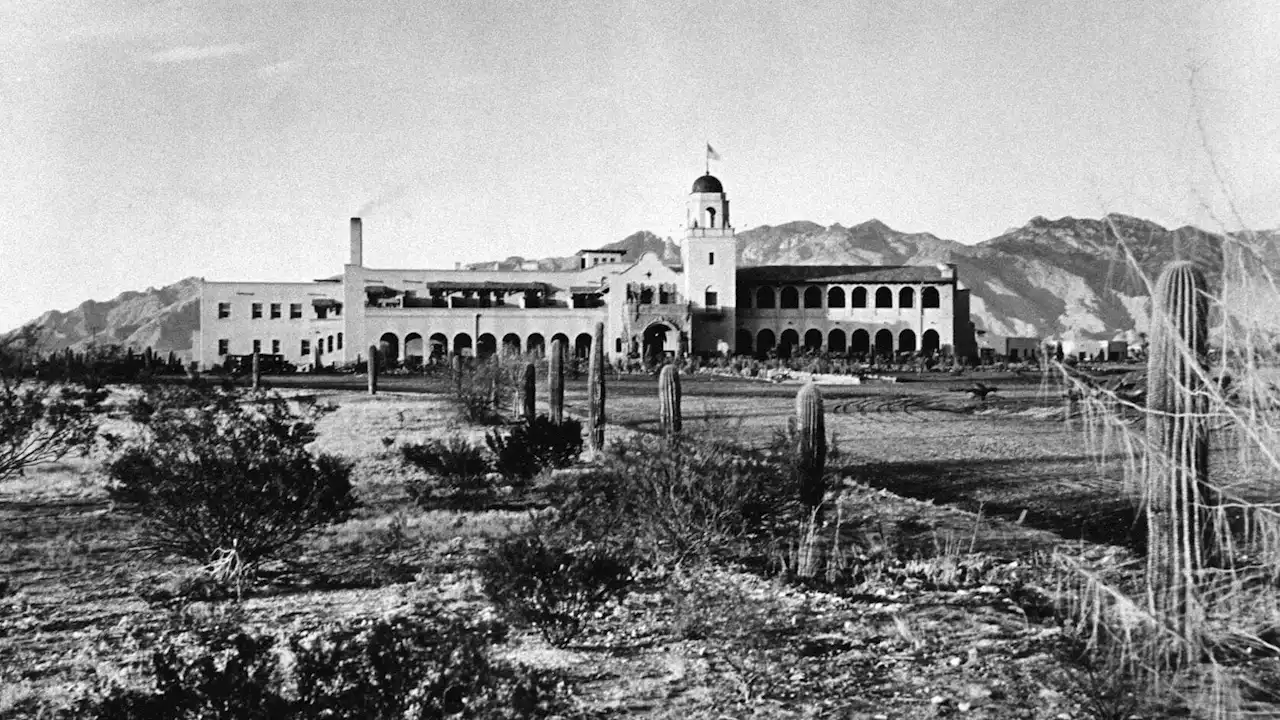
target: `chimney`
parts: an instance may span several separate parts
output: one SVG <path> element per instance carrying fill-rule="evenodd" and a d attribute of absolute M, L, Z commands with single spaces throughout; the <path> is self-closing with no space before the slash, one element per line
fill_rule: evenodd
<path fill-rule="evenodd" d="M 363 262 L 362 225 L 362 220 L 358 217 L 352 217 L 350 220 L 350 257 L 349 264 L 358 266 L 362 266 Z"/>

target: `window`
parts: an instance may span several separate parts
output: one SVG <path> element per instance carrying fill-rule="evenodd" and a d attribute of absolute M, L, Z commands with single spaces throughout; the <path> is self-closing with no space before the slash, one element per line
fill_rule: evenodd
<path fill-rule="evenodd" d="M 756 308 L 769 309 L 774 308 L 775 296 L 773 289 L 768 287 L 763 287 L 758 289 L 757 294 L 757 298 Z"/>
<path fill-rule="evenodd" d="M 851 307 L 856 308 L 863 308 L 867 307 L 867 291 L 865 287 L 856 287 L 851 294 Z"/>
<path fill-rule="evenodd" d="M 327 351 L 331 353 L 334 349 L 334 340 L 333 336 L 328 336 L 327 341 Z"/>
<path fill-rule="evenodd" d="M 822 308 L 822 290 L 816 286 L 809 286 L 805 291 L 803 297 L 803 304 L 805 308 Z"/>
<path fill-rule="evenodd" d="M 904 308 L 910 308 L 914 307 L 914 297 L 915 293 L 913 288 L 907 287 L 901 289 L 899 293 L 899 307 Z"/>
<path fill-rule="evenodd" d="M 615 339 L 615 353 L 622 353 L 622 340 L 622 338 Z"/>
<path fill-rule="evenodd" d="M 837 286 L 829 289 L 827 296 L 827 304 L 829 308 L 844 308 L 846 299 L 844 289 Z"/>
<path fill-rule="evenodd" d="M 718 292 L 711 290 L 707 290 L 705 293 L 705 307 L 718 307 Z"/>
<path fill-rule="evenodd" d="M 715 254 L 714 252 L 710 252 L 708 256 L 708 264 L 710 265 L 714 265 L 715 263 Z"/>
<path fill-rule="evenodd" d="M 252 345 L 252 352 L 255 354 L 261 353 L 261 340 L 254 339 Z"/>
<path fill-rule="evenodd" d="M 262 303 L 253 303 L 251 306 L 251 319 L 261 319 L 263 316 L 263 307 Z"/>
<path fill-rule="evenodd" d="M 302 318 L 302 303 L 290 303 L 290 319 L 298 319 Z"/>
<path fill-rule="evenodd" d="M 229 339 L 218 339 L 218 355 L 221 356 L 229 354 Z"/>
<path fill-rule="evenodd" d="M 342 350 L 343 346 L 343 333 L 339 332 L 337 335 L 337 348 Z"/>
<path fill-rule="evenodd" d="M 270 319 L 280 319 L 282 316 L 282 307 L 280 303 L 272 303 L 270 306 Z"/>
<path fill-rule="evenodd" d="M 218 303 L 218 319 L 227 319 L 231 317 L 231 303 Z"/>
<path fill-rule="evenodd" d="M 271 352 L 274 356 L 280 354 L 280 340 L 274 338 L 271 342 Z"/>
<path fill-rule="evenodd" d="M 305 357 L 310 355 L 310 341 L 306 339 L 302 339 L 300 345 L 300 354 Z"/>
<path fill-rule="evenodd" d="M 875 296 L 875 304 L 876 308 L 892 308 L 893 293 L 888 287 L 882 287 L 877 289 Z"/>
<path fill-rule="evenodd" d="M 923 289 L 921 297 L 922 302 L 921 304 L 923 308 L 940 308 L 940 297 L 938 289 L 933 287 L 927 287 Z"/>

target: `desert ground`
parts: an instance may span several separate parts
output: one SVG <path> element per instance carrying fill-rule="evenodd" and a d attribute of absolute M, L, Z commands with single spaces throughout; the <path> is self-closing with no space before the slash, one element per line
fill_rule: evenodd
<path fill-rule="evenodd" d="M 857 570 L 837 583 L 795 582 L 779 564 L 687 566 L 641 576 L 630 595 L 595 619 L 582 637 L 566 648 L 552 647 L 531 629 L 519 629 L 496 651 L 513 662 L 562 672 L 582 717 L 1084 718 L 1098 716 L 1098 703 L 1121 702 L 1124 689 L 1068 659 L 1071 629 L 1050 608 L 1068 589 L 1053 555 L 1062 553 L 1105 570 L 1132 558 L 1134 512 L 1122 494 L 1119 461 L 1083 419 L 1068 417 L 1060 389 L 1036 374 L 987 378 L 1000 389 L 982 402 L 962 391 L 974 381 L 939 374 L 922 381 L 823 387 L 832 453 L 827 534 Z M 319 423 L 317 448 L 353 460 L 360 507 L 354 518 L 305 538 L 291 564 L 241 601 L 184 596 L 179 590 L 191 563 L 138 553 L 135 521 L 108 500 L 100 456 L 76 457 L 34 469 L 0 486 L 0 717 L 44 716 L 97 682 L 138 683 L 151 641 L 173 619 L 237 612 L 248 626 L 265 630 L 309 627 L 335 618 L 386 615 L 428 597 L 479 615 L 493 613 L 477 586 L 473 559 L 488 543 L 522 529 L 546 504 L 535 491 L 472 510 L 421 509 L 406 496 L 405 481 L 418 471 L 400 459 L 400 446 L 458 432 L 481 444 L 485 429 L 459 422 L 440 382 L 387 376 L 377 397 L 364 394 L 360 376 L 273 380 L 282 393 L 336 405 Z M 730 436 L 747 451 L 766 446 L 793 413 L 798 385 L 699 375 L 684 381 L 685 428 Z M 651 375 L 610 378 L 608 438 L 657 430 L 656 380 Z M 586 416 L 585 377 L 567 383 L 567 413 Z"/>

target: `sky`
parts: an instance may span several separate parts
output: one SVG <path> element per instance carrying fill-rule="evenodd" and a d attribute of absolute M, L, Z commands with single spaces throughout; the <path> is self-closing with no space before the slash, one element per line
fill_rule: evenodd
<path fill-rule="evenodd" d="M 457 262 L 573 254 L 644 229 L 679 239 L 690 183 L 703 172 L 707 142 L 721 154 L 710 170 L 724 182 L 738 230 L 799 220 L 852 225 L 875 217 L 894 228 L 975 244 L 1038 216 L 1092 217 L 1119 211 L 1172 227 L 1191 224 L 1212 230 L 1280 227 L 1280 3 L 1273 0 L 852 0 L 780 3 L 690 0 L 437 2 L 70 0 L 6 0 L 0 7 L 0 330 L 43 313 L 199 275 L 211 280 L 306 280 L 338 274 L 347 256 L 349 217 L 364 217 L 365 264 L 374 267 L 452 267 Z"/>

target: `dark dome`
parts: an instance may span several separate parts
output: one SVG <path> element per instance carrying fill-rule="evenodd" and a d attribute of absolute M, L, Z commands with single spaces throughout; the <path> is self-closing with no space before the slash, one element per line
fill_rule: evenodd
<path fill-rule="evenodd" d="M 719 180 L 710 174 L 706 174 L 697 179 L 693 185 L 691 193 L 723 193 L 723 188 Z"/>

